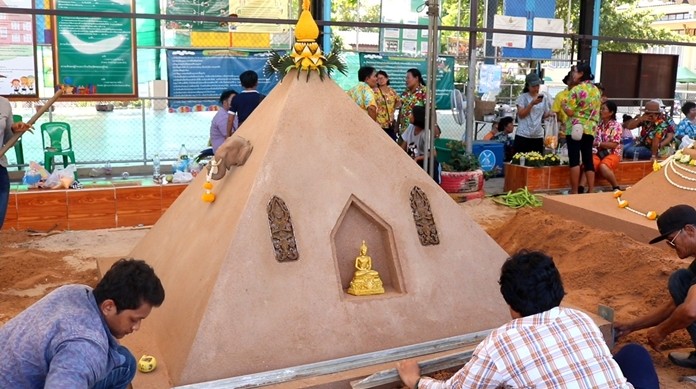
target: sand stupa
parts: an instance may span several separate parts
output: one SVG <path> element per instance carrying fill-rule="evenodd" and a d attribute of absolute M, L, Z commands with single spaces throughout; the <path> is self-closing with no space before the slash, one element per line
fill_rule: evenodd
<path fill-rule="evenodd" d="M 254 146 L 245 165 L 233 168 L 219 181 L 214 181 L 215 202 L 208 203 L 201 200 L 205 178 L 202 174 L 186 189 L 132 252 L 132 256 L 145 259 L 154 266 L 166 289 L 166 301 L 144 323 L 156 343 L 172 384 L 176 386 L 295 366 L 490 329 L 510 319 L 509 312 L 499 293 L 497 279 L 506 253 L 331 80 L 311 73 L 308 81 L 300 59 L 299 70 L 291 70 L 236 132 Z M 354 262 L 365 240 L 374 271 L 379 272 L 385 293 L 358 297 L 347 293 L 355 273 Z"/>
<path fill-rule="evenodd" d="M 688 204 L 696 207 L 696 166 L 680 162 L 673 156 L 655 165 L 653 171 L 634 185 L 624 190 L 618 198 L 611 192 L 564 196 L 552 196 L 544 200 L 544 208 L 548 210 L 583 222 L 593 226 L 609 230 L 623 232 L 637 240 L 646 242 L 658 235 L 656 222 L 649 213 L 660 214 L 670 207 L 679 204 Z M 626 200 L 626 207 L 619 207 L 619 200 Z M 696 155 L 696 151 L 687 151 Z"/>

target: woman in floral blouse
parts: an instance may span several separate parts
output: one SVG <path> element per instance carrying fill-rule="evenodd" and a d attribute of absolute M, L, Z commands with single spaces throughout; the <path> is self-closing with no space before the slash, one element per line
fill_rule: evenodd
<path fill-rule="evenodd" d="M 693 102 L 685 102 L 681 109 L 685 116 L 685 118 L 680 121 L 676 129 L 675 136 L 681 143 L 683 136 L 688 136 L 692 140 L 696 140 L 696 104 Z"/>
<path fill-rule="evenodd" d="M 644 113 L 637 117 L 626 123 L 626 128 L 631 130 L 641 126 L 641 131 L 634 145 L 628 146 L 624 149 L 624 153 L 625 157 L 631 158 L 637 153 L 639 160 L 657 159 L 661 151 L 665 154 L 667 146 L 673 141 L 676 127 L 673 120 L 666 114 L 662 111 L 659 100 L 650 100 L 644 104 Z"/>
<path fill-rule="evenodd" d="M 582 63 L 572 68 L 572 79 L 576 84 L 571 90 L 567 100 L 563 106 L 564 111 L 568 117 L 566 124 L 566 138 L 568 151 L 570 171 L 571 193 L 578 193 L 581 172 L 579 155 L 581 155 L 589 192 L 593 192 L 595 174 L 592 153 L 596 128 L 600 120 L 599 113 L 601 106 L 601 91 L 592 83 L 593 75 L 589 64 Z M 582 130 L 581 140 L 575 140 L 571 135 L 574 126 L 580 126 Z"/>
<path fill-rule="evenodd" d="M 374 90 L 374 94 L 376 99 L 377 109 L 377 116 L 376 121 L 382 128 L 392 139 L 396 140 L 396 133 L 394 127 L 394 114 L 400 100 L 399 96 L 389 85 L 389 76 L 385 71 L 381 70 L 377 72 L 377 85 Z"/>
<path fill-rule="evenodd" d="M 402 93 L 401 98 L 401 106 L 399 116 L 399 133 L 403 134 L 409 125 L 413 107 L 417 105 L 426 106 L 426 90 L 424 81 L 420 70 L 413 68 L 406 71 L 406 84 L 407 90 Z"/>
<path fill-rule="evenodd" d="M 601 121 L 597 127 L 597 135 L 594 140 L 593 151 L 593 164 L 595 171 L 600 173 L 612 186 L 613 190 L 620 189 L 614 173 L 621 160 L 621 139 L 624 126 L 616 121 L 617 104 L 608 99 L 602 106 L 600 112 Z"/>

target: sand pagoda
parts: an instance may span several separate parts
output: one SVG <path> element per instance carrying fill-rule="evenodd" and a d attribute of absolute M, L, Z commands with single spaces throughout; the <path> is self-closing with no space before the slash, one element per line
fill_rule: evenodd
<path fill-rule="evenodd" d="M 509 319 L 509 312 L 498 291 L 499 268 L 507 255 L 477 224 L 330 79 L 310 74 L 302 66 L 290 72 L 235 133 L 249 141 L 254 148 L 245 164 L 231 169 L 220 181 L 213 181 L 214 203 L 202 201 L 204 174 L 195 179 L 132 252 L 132 256 L 145 259 L 154 266 L 168 293 L 164 305 L 154 311 L 143 325 L 150 328 L 173 385 L 183 385 L 318 362 L 494 328 Z M 365 240 L 373 270 L 379 273 L 385 293 L 360 297 L 346 293 L 356 273 L 355 262 Z M 301 18 L 310 17 L 307 4 Z"/>
<path fill-rule="evenodd" d="M 696 207 L 696 165 L 690 161 L 696 157 L 696 151 L 692 147 L 653 165 L 653 171 L 637 183 L 625 190 L 618 196 L 611 192 L 565 196 L 554 196 L 544 199 L 544 208 L 551 211 L 583 222 L 589 225 L 609 230 L 623 232 L 637 240 L 646 242 L 658 235 L 654 217 L 660 214 L 670 207 L 679 204 L 688 204 Z M 636 162 L 636 168 L 640 167 Z"/>

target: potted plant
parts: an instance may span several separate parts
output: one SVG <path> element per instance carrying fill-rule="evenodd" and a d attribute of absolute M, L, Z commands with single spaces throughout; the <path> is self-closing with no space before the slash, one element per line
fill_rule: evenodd
<path fill-rule="evenodd" d="M 484 174 L 480 167 L 478 158 L 472 153 L 467 153 L 465 143 L 461 141 L 453 140 L 447 143 L 447 148 L 449 152 L 449 159 L 440 161 L 442 165 L 441 180 L 441 186 L 447 193 L 465 193 L 481 191 L 483 188 L 484 178 Z"/>

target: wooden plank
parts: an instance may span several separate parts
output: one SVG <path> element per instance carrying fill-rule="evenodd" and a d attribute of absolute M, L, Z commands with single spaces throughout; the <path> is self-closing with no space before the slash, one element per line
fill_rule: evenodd
<path fill-rule="evenodd" d="M 506 163 L 505 168 L 505 182 L 504 189 L 506 192 L 511 190 L 514 191 L 526 187 L 531 191 L 540 192 L 568 189 L 570 184 L 568 166 L 536 167 L 529 167 Z M 620 185 L 633 185 L 652 172 L 652 165 L 650 161 L 622 161 L 615 172 L 616 179 Z M 607 186 L 610 184 L 602 177 L 597 174 L 596 179 L 595 186 Z"/>

